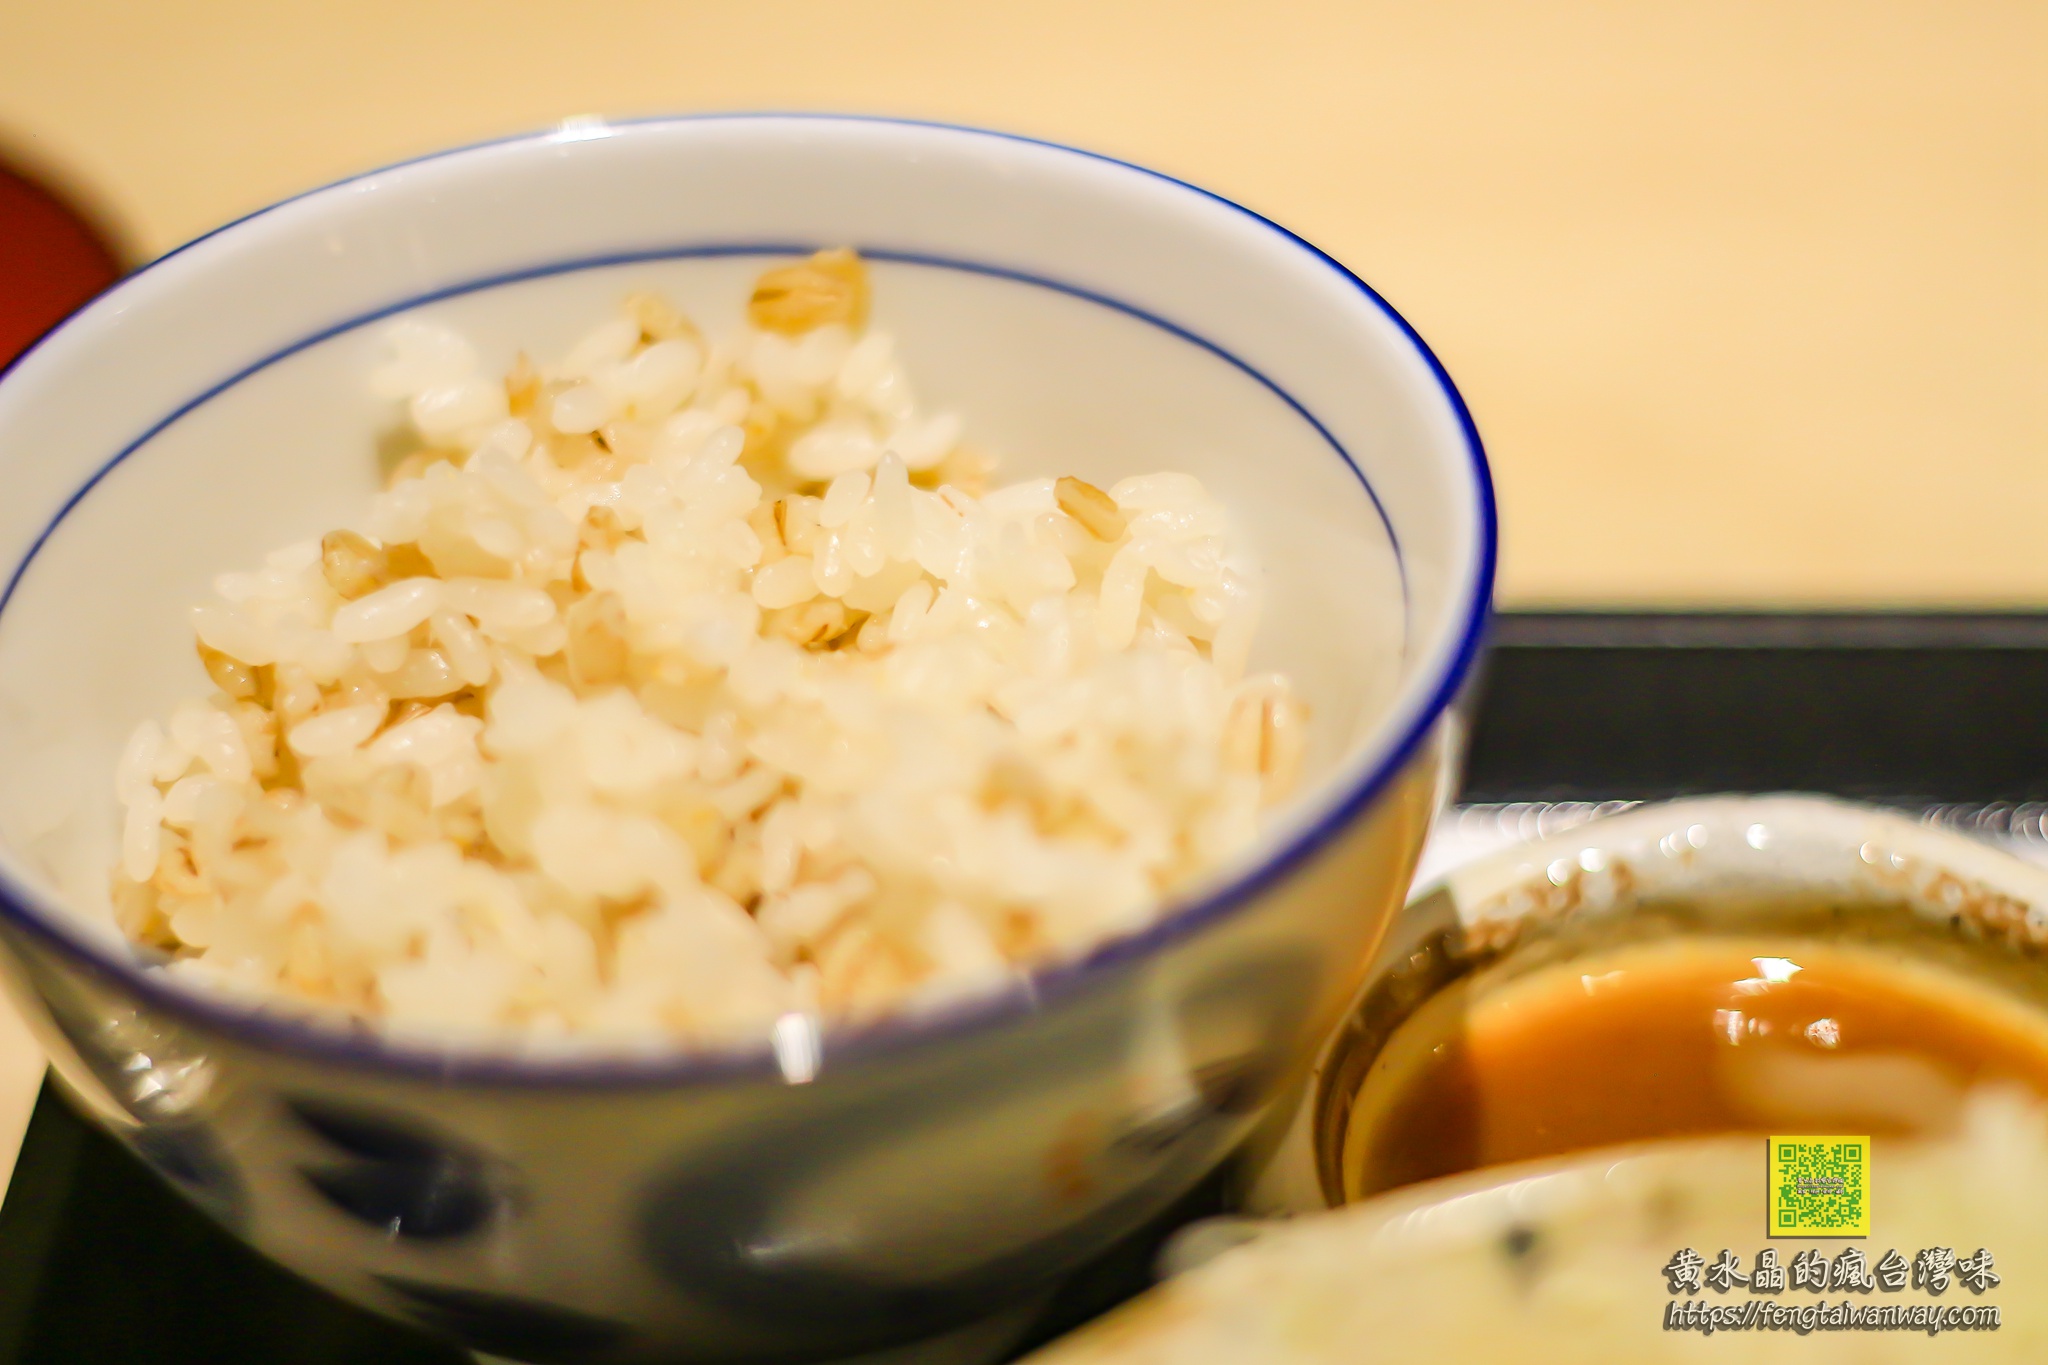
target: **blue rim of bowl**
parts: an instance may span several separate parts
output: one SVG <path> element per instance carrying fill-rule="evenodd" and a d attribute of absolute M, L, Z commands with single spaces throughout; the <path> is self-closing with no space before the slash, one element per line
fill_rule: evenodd
<path fill-rule="evenodd" d="M 1256 222 L 1312 257 L 1381 311 L 1424 362 L 1460 430 L 1473 483 L 1477 561 L 1457 644 L 1426 699 L 1378 758 L 1310 822 L 1245 870 L 1194 899 L 1172 906 L 1144 929 L 1104 943 L 1080 957 L 1033 970 L 1014 985 L 925 1010 L 891 1015 L 869 1023 L 818 1027 L 816 1074 L 1021 1018 L 1225 917 L 1295 871 L 1354 821 L 1407 765 L 1468 682 L 1488 629 L 1498 546 L 1497 510 L 1487 457 L 1471 412 L 1441 362 L 1408 321 L 1359 276 L 1297 233 L 1220 194 L 1134 162 L 1042 139 L 940 121 L 825 113 L 761 111 L 635 118 L 488 139 L 385 165 L 296 194 L 224 224 L 158 257 L 55 326 L 0 371 L 0 381 L 131 281 L 211 239 L 291 204 L 402 169 L 497 147 L 602 138 L 615 128 L 786 120 L 907 127 L 1025 144 L 1121 168 L 1186 190 Z M 90 972 L 196 1023 L 270 1051 L 428 1080 L 512 1087 L 610 1088 L 748 1079 L 789 1082 L 773 1039 L 632 1049 L 603 1044 L 573 1051 L 534 1053 L 460 1043 L 440 1047 L 252 999 L 247 1004 L 167 980 L 136 959 L 109 951 L 88 934 L 69 931 L 6 878 L 0 878 L 0 914 Z"/>
<path fill-rule="evenodd" d="M 54 532 L 107 476 L 167 429 L 217 397 L 268 368 L 307 349 L 404 312 L 494 288 L 583 271 L 672 260 L 804 256 L 820 249 L 812 242 L 751 241 L 706 243 L 608 253 L 564 259 L 472 278 L 397 300 L 321 327 L 244 366 L 181 403 L 129 441 L 72 492 L 39 532 L 0 590 L 0 616 Z M 1365 491 L 1392 545 L 1406 608 L 1409 584 L 1397 533 L 1375 489 L 1344 446 L 1309 408 L 1272 378 L 1220 344 L 1161 315 L 1102 292 L 1016 268 L 962 258 L 863 243 L 849 243 L 867 260 L 949 270 L 1047 289 L 1136 319 L 1219 358 L 1276 396 L 1341 458 Z"/>

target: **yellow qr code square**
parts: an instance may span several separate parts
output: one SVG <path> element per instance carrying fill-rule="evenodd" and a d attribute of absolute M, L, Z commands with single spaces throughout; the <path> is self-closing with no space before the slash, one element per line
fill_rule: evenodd
<path fill-rule="evenodd" d="M 1770 1188 L 1768 1236 L 1868 1237 L 1870 1228 L 1869 1178 L 1871 1145 L 1869 1136 L 1772 1136 L 1768 1139 Z"/>

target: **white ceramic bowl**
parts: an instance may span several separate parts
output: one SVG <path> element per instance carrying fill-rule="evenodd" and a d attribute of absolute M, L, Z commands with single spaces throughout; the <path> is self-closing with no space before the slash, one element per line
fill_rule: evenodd
<path fill-rule="evenodd" d="M 1384 302 L 1330 258 L 1258 216 L 1181 182 L 1082 152 L 971 130 L 877 120 L 766 115 L 581 126 L 429 157 L 312 192 L 227 227 L 142 270 L 51 334 L 0 382 L 0 926 L 17 992 L 44 1022 L 59 1076 L 94 1114 L 256 1246 L 339 1293 L 506 1354 L 548 1358 L 839 1354 L 941 1331 L 1043 1286 L 1162 1207 L 1214 1165 L 1262 1112 L 1357 982 L 1404 885 L 1439 789 L 1447 712 L 1472 668 L 1490 596 L 1494 531 L 1487 473 L 1472 423 L 1438 363 Z M 927 399 L 960 412 L 1017 474 L 1070 470 L 1103 484 L 1145 468 L 1186 468 L 1226 499 L 1260 547 L 1270 579 L 1261 661 L 1291 671 L 1315 710 L 1311 787 L 1261 848 L 1135 935 L 953 1012 L 819 1036 L 800 1018 L 760 1045 L 707 1053 L 539 1063 L 512 1054 L 408 1049 L 273 1010 L 249 1013 L 166 980 L 96 917 L 113 851 L 112 760 L 133 723 L 202 688 L 184 614 L 216 573 L 341 521 L 374 487 L 373 442 L 388 417 L 365 393 L 381 321 L 414 311 L 455 323 L 495 361 L 558 350 L 628 288 L 657 288 L 715 329 L 736 324 L 745 284 L 767 259 L 835 243 L 857 246 L 875 266 L 877 306 Z"/>

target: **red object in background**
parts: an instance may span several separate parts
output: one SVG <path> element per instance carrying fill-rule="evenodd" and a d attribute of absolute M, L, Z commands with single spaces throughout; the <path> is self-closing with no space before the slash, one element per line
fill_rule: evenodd
<path fill-rule="evenodd" d="M 64 317 L 119 278 L 122 270 L 112 250 L 83 218 L 46 189 L 0 165 L 0 366 L 6 363 Z"/>

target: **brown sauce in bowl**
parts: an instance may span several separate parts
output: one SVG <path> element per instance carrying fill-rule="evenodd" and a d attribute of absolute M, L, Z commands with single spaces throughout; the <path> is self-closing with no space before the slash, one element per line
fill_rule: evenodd
<path fill-rule="evenodd" d="M 1688 935 L 1597 950 L 1513 974 L 1477 971 L 1436 992 L 1390 1034 L 1352 1098 L 1341 1151 L 1347 1199 L 1475 1168 L 1635 1141 L 1732 1133 L 1850 1133 L 1879 1135 L 1942 1132 L 1955 1117 L 1965 1089 L 1982 1083 L 2017 1083 L 2048 1097 L 2048 1014 L 1949 965 L 1886 945 L 1746 934 L 1726 937 Z"/>

